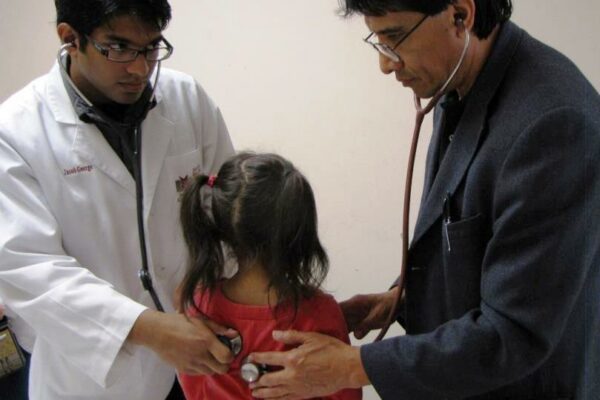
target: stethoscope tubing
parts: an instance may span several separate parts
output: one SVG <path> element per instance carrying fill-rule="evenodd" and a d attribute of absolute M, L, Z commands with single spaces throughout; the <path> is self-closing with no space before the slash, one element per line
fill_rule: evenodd
<path fill-rule="evenodd" d="M 139 126 L 135 127 L 135 148 L 133 156 L 134 178 L 136 185 L 136 214 L 139 236 L 141 262 L 142 266 L 138 273 L 140 279 L 145 290 L 147 290 L 157 310 L 163 312 L 164 308 L 154 288 L 148 266 L 148 262 L 146 238 L 143 217 L 143 206 L 144 200 L 143 196 L 141 158 L 141 130 Z M 89 107 L 94 107 L 93 103 L 79 90 L 70 77 L 66 67 L 63 62 L 63 55 L 67 48 L 72 47 L 74 43 L 64 43 L 60 48 L 57 54 L 57 60 L 60 68 L 64 70 L 64 76 L 68 84 Z M 154 99 L 161 68 L 161 62 L 158 61 L 151 95 L 148 104 L 151 104 Z M 110 120 L 106 122 L 110 125 Z M 116 132 L 121 132 L 117 128 Z"/>
<path fill-rule="evenodd" d="M 414 93 L 414 103 L 416 111 L 415 124 L 411 144 L 405 182 L 405 187 L 403 204 L 402 245 L 402 254 L 400 272 L 396 287 L 399 289 L 394 297 L 392 306 L 387 317 L 385 324 L 374 341 L 376 342 L 382 340 L 387 333 L 392 323 L 395 321 L 399 304 L 404 292 L 406 275 L 408 254 L 410 205 L 414 167 L 419 138 L 423 122 L 426 115 L 432 110 L 439 101 L 454 78 L 464 61 L 470 44 L 470 35 L 468 30 L 465 30 L 466 35 L 465 42 L 461 55 L 455 67 L 444 84 L 429 101 L 425 107 L 421 107 L 421 99 Z"/>

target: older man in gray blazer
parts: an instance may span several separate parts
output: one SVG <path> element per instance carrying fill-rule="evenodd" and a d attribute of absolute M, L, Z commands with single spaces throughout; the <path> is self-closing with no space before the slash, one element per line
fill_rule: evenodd
<path fill-rule="evenodd" d="M 357 348 L 317 334 L 292 332 L 275 333 L 281 341 L 301 346 L 289 352 L 256 354 L 255 361 L 283 366 L 284 370 L 265 375 L 254 387 L 257 398 L 293 399 L 325 395 L 343 388 L 372 384 L 383 399 L 600 399 L 600 95 L 566 57 L 536 40 L 508 20 L 512 10 L 511 0 L 446 0 L 426 1 L 346 0 L 347 11 L 363 14 L 379 49 L 381 71 L 392 74 L 419 97 L 432 97 L 444 83 L 459 57 L 468 30 L 473 38 L 464 62 L 435 110 L 434 131 L 428 152 L 425 188 L 409 254 L 406 287 L 398 318 L 408 334 Z M 382 294 L 356 296 L 343 304 L 350 328 L 360 336 L 382 324 L 395 290 Z"/>

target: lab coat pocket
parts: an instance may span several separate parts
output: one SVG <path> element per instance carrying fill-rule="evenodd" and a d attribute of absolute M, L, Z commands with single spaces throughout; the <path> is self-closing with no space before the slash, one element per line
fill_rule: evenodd
<path fill-rule="evenodd" d="M 196 176 L 208 172 L 202 171 L 202 155 L 199 149 L 196 149 L 192 151 L 181 155 L 172 156 L 165 158 L 165 168 L 173 189 L 179 194 L 189 185 Z"/>
<path fill-rule="evenodd" d="M 185 249 L 179 222 L 180 204 L 180 196 L 185 187 L 191 183 L 195 176 L 201 173 L 202 157 L 200 150 L 196 149 L 187 153 L 166 157 L 148 222 L 148 233 L 150 240 L 150 249 L 154 271 L 161 281 L 169 281 L 171 286 L 175 284 L 185 263 Z M 172 289 L 165 287 L 168 292 Z"/>
<path fill-rule="evenodd" d="M 442 224 L 443 271 L 446 301 L 451 318 L 459 317 L 469 310 L 478 307 L 480 300 L 480 290 L 481 266 L 488 235 L 485 230 L 484 217 L 481 213 L 471 217 L 454 222 Z"/>

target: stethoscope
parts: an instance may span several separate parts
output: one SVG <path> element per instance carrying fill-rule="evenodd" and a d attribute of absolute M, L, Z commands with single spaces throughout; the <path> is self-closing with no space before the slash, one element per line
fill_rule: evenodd
<path fill-rule="evenodd" d="M 139 126 L 134 127 L 134 139 L 135 147 L 133 151 L 126 146 L 126 150 L 130 155 L 133 160 L 134 179 L 136 186 L 136 209 L 141 258 L 142 266 L 138 272 L 138 276 L 145 290 L 149 292 L 150 296 L 158 311 L 164 312 L 164 309 L 154 288 L 148 265 L 148 261 L 146 239 L 144 227 L 143 212 L 143 206 L 144 198 L 143 193 L 141 163 L 141 134 Z M 57 54 L 57 59 L 59 66 L 63 71 L 63 77 L 69 85 L 88 106 L 95 109 L 93 103 L 79 90 L 70 77 L 66 66 L 64 62 L 67 49 L 74 46 L 74 43 L 65 43 L 60 48 Z M 148 101 L 148 106 L 153 103 L 155 96 L 155 92 L 160 74 L 161 63 L 159 60 L 157 63 L 154 81 L 151 94 Z M 105 120 L 107 124 L 112 125 L 113 121 Z M 115 131 L 121 132 L 120 128 Z"/>
<path fill-rule="evenodd" d="M 246 357 L 241 362 L 239 374 L 243 381 L 249 384 L 257 381 L 261 376 L 269 371 L 269 366 L 252 362 Z M 217 337 L 223 344 L 229 348 L 234 357 L 241 353 L 243 346 L 243 341 L 241 335 L 239 335 L 233 338 L 229 338 L 223 335 L 217 335 Z"/>
<path fill-rule="evenodd" d="M 461 55 L 455 67 L 444 84 L 431 99 L 425 107 L 422 107 L 420 98 L 414 93 L 414 101 L 416 112 L 415 125 L 413 133 L 406 176 L 403 206 L 402 245 L 402 255 L 400 273 L 397 283 L 398 290 L 394 299 L 385 324 L 374 341 L 380 341 L 386 334 L 395 319 L 397 309 L 405 287 L 405 277 L 407 268 L 410 204 L 414 165 L 419 136 L 424 118 L 436 105 L 444 94 L 449 85 L 464 62 L 470 43 L 470 35 L 468 29 L 465 29 L 465 41 Z M 461 26 L 464 22 L 459 18 L 455 22 Z"/>

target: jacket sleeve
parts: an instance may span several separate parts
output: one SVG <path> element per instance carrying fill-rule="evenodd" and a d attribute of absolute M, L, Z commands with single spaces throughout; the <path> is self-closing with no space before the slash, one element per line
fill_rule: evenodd
<path fill-rule="evenodd" d="M 514 143 L 502 165 L 493 200 L 493 235 L 487 244 L 481 268 L 480 305 L 460 318 L 452 320 L 425 334 L 402 336 L 363 346 L 361 356 L 369 378 L 383 399 L 417 398 L 421 399 L 462 398 L 488 392 L 524 378 L 538 368 L 555 350 L 568 327 L 572 315 L 582 315 L 582 310 L 574 311 L 577 301 L 585 300 L 584 283 L 592 268 L 596 268 L 600 251 L 600 229 L 598 224 L 600 197 L 600 164 L 596 161 L 600 150 L 600 131 L 598 123 L 573 108 L 562 107 L 546 113 L 524 129 Z"/>
<path fill-rule="evenodd" d="M 101 386 L 110 385 L 109 375 L 118 377 L 117 370 L 110 374 L 112 366 L 119 365 L 124 368 L 130 355 L 125 351 L 120 351 L 132 325 L 145 307 L 120 294 L 107 282 L 96 277 L 65 252 L 62 246 L 61 229 L 45 201 L 41 188 L 31 169 L 10 142 L 10 135 L 0 126 L 0 219 L 0 295 L 10 311 L 20 317 L 36 331 L 37 339 L 51 343 L 60 352 Z"/>

